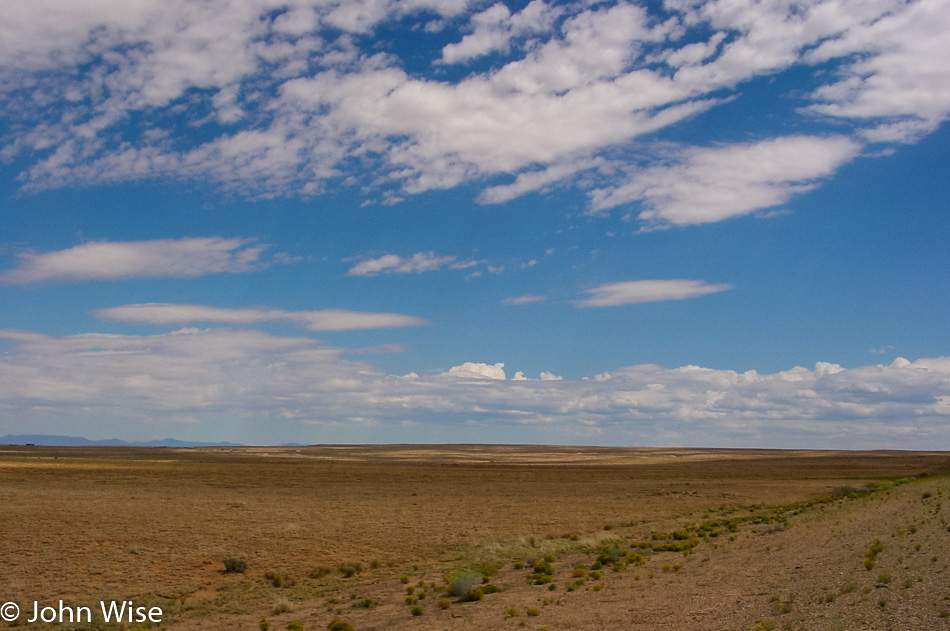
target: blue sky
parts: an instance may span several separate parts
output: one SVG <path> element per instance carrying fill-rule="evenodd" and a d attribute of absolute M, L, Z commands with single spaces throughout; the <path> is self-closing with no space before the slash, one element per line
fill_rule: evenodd
<path fill-rule="evenodd" d="M 265 444 L 288 442 L 498 442 L 716 446 L 950 448 L 950 259 L 947 252 L 950 155 L 950 9 L 940 0 L 545 2 L 494 3 L 459 0 L 270 1 L 15 2 L 0 24 L 0 433 L 46 433 L 143 440 L 166 437 Z"/>

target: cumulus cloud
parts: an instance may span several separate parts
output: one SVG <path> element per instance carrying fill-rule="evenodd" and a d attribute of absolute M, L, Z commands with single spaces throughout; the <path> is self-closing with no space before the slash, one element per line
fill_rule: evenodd
<path fill-rule="evenodd" d="M 681 279 L 673 280 L 648 280 L 611 283 L 585 290 L 591 296 L 575 303 L 579 307 L 607 307 L 652 302 L 686 299 L 726 291 L 732 289 L 732 284 L 709 284 L 704 281 Z"/>
<path fill-rule="evenodd" d="M 503 380 L 507 379 L 504 369 L 504 363 L 498 363 L 491 365 L 483 363 L 470 362 L 466 362 L 461 365 L 452 367 L 444 374 L 456 377 L 471 379 L 480 379 Z"/>
<path fill-rule="evenodd" d="M 220 273 L 240 273 L 258 270 L 267 265 L 260 257 L 266 246 L 257 244 L 253 239 L 211 237 L 199 238 L 165 239 L 131 242 L 112 242 L 102 241 L 85 243 L 65 250 L 44 253 L 22 252 L 17 254 L 18 264 L 14 269 L 0 272 L 0 284 L 22 284 L 46 281 L 69 282 L 158 277 L 185 278 Z"/>
<path fill-rule="evenodd" d="M 370 313 L 333 309 L 306 311 L 290 311 L 261 307 L 239 308 L 225 308 L 203 305 L 185 304 L 147 303 L 126 305 L 93 310 L 96 316 L 107 321 L 154 325 L 161 325 L 215 322 L 219 323 L 244 325 L 270 321 L 291 321 L 312 331 L 332 331 L 395 328 L 424 325 L 428 322 L 415 316 L 390 313 Z"/>
<path fill-rule="evenodd" d="M 464 363 L 441 375 L 393 377 L 370 365 L 343 358 L 344 349 L 328 347 L 311 338 L 276 336 L 253 330 L 217 329 L 182 329 L 174 332 L 147 336 L 87 334 L 58 337 L 17 330 L 0 330 L 9 347 L 0 357 L 0 408 L 8 418 L 54 419 L 64 428 L 77 413 L 129 424 L 160 420 L 193 419 L 202 427 L 213 425 L 217 436 L 229 437 L 250 425 L 267 428 L 259 434 L 280 441 L 275 431 L 307 424 L 370 424 L 382 428 L 411 420 L 420 427 L 419 440 L 439 429 L 478 426 L 481 440 L 493 439 L 510 431 L 535 432 L 538 442 L 575 442 L 580 436 L 598 432 L 599 440 L 623 444 L 836 447 L 945 448 L 950 445 L 950 358 L 898 359 L 890 364 L 849 368 L 824 362 L 770 374 L 687 366 L 670 369 L 648 364 L 621 368 L 586 379 L 556 379 L 546 371 L 540 380 L 526 380 L 522 372 L 506 380 L 504 364 Z"/>

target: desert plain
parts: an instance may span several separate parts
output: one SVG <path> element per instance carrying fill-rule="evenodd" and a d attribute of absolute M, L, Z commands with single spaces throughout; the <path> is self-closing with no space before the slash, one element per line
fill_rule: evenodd
<path fill-rule="evenodd" d="M 3 626 L 36 629 L 321 630 L 342 619 L 357 630 L 546 629 L 652 629 L 741 630 L 950 629 L 950 504 L 950 454 L 942 452 L 617 448 L 478 445 L 387 445 L 284 448 L 68 448 L 0 445 L 0 601 L 17 603 L 24 615 Z M 34 605 L 94 606 L 105 599 L 161 608 L 161 622 L 25 622 Z"/>

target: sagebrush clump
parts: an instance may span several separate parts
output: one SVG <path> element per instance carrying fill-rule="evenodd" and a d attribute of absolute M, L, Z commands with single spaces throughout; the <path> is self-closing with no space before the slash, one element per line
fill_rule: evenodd
<path fill-rule="evenodd" d="M 234 558 L 228 558 L 223 561 L 224 568 L 226 573 L 244 573 L 247 567 L 247 565 L 245 561 Z"/>
<path fill-rule="evenodd" d="M 478 600 L 478 596 L 484 595 L 478 587 L 482 584 L 482 574 L 474 571 L 461 571 L 450 576 L 448 580 L 449 588 L 450 593 L 463 601 Z M 474 593 L 479 591 L 479 594 Z"/>

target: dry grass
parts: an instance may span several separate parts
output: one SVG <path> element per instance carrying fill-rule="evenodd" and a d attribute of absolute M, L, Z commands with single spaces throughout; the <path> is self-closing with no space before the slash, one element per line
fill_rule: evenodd
<path fill-rule="evenodd" d="M 406 596 L 398 574 L 434 581 L 449 566 L 575 554 L 638 530 L 675 530 L 681 522 L 797 502 L 846 486 L 860 488 L 869 482 L 948 468 L 950 459 L 946 453 L 868 452 L 802 452 L 755 450 L 698 450 L 503 446 L 363 447 L 191 449 L 0 448 L 0 503 L 4 508 L 4 534 L 0 542 L 0 582 L 8 599 L 91 601 L 102 598 L 148 598 L 167 603 L 173 616 L 245 611 L 258 621 L 280 597 L 300 613 L 301 605 L 319 598 L 342 601 L 325 607 L 346 612 L 350 586 L 391 581 Z M 362 562 L 365 571 L 347 580 L 338 573 L 309 579 L 313 567 L 335 567 Z M 410 617 L 408 607 L 382 606 L 359 615 Z M 268 571 L 296 578 L 295 587 L 272 588 L 263 575 Z M 246 574 L 224 574 L 223 560 L 231 557 L 247 562 Z M 437 607 L 432 606 L 412 624 L 436 624 Z M 668 582 L 689 571 L 689 563 L 680 573 L 656 573 Z M 456 616 L 456 605 L 440 613 Z M 550 610 L 541 606 L 542 623 Z"/>

